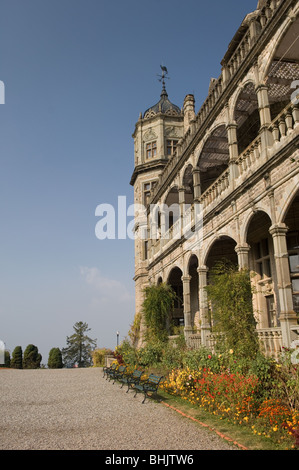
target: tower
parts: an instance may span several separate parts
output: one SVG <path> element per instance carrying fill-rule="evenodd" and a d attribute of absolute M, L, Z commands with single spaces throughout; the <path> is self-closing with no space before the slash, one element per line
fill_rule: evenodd
<path fill-rule="evenodd" d="M 148 251 L 150 248 L 150 240 L 147 239 L 147 220 L 146 211 L 141 209 L 147 207 L 151 193 L 158 181 L 159 177 L 168 161 L 172 158 L 178 142 L 183 135 L 184 131 L 184 117 L 183 113 L 179 107 L 175 105 L 169 100 L 165 85 L 165 79 L 168 72 L 166 68 L 161 66 L 162 72 L 161 78 L 162 88 L 160 99 L 155 105 L 147 109 L 139 118 L 135 126 L 135 130 L 133 134 L 134 144 L 134 169 L 130 183 L 134 188 L 135 222 L 135 315 L 141 313 L 143 298 L 143 290 L 148 284 Z"/>

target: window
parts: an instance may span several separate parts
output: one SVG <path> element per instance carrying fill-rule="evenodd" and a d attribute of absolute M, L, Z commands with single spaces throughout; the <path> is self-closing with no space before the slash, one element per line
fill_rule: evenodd
<path fill-rule="evenodd" d="M 152 181 L 152 182 L 145 183 L 143 187 L 143 204 L 146 206 L 149 202 L 151 191 L 154 187 L 156 183 L 156 181 Z"/>
<path fill-rule="evenodd" d="M 291 232 L 287 234 L 287 243 L 289 259 L 290 277 L 291 277 L 293 297 L 293 308 L 296 313 L 299 313 L 299 253 L 298 232 Z"/>
<path fill-rule="evenodd" d="M 145 241 L 144 244 L 144 260 L 147 260 L 148 258 L 148 241 Z"/>
<path fill-rule="evenodd" d="M 280 326 L 280 323 L 277 317 L 276 310 L 276 306 L 274 300 L 274 296 L 272 295 L 266 297 L 267 306 L 268 322 L 269 327 L 276 327 Z"/>
<path fill-rule="evenodd" d="M 258 275 L 259 273 L 262 279 L 263 276 L 267 277 L 271 277 L 272 275 L 270 257 L 269 246 L 268 239 L 263 239 L 263 240 L 255 245 L 255 254 L 256 268 Z"/>
<path fill-rule="evenodd" d="M 172 156 L 174 153 L 175 152 L 178 141 L 176 140 L 167 140 L 167 156 Z"/>
<path fill-rule="evenodd" d="M 152 141 L 154 142 L 147 143 L 146 146 L 146 159 L 150 159 L 156 157 L 157 155 L 157 145 L 156 141 Z"/>

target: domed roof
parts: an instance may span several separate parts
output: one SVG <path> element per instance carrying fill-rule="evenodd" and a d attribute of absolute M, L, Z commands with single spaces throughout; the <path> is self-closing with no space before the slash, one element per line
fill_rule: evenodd
<path fill-rule="evenodd" d="M 143 117 L 145 119 L 150 118 L 154 116 L 159 113 L 163 113 L 163 114 L 179 116 L 181 115 L 181 111 L 179 107 L 170 102 L 164 84 L 163 87 L 160 98 L 159 102 L 145 111 Z"/>

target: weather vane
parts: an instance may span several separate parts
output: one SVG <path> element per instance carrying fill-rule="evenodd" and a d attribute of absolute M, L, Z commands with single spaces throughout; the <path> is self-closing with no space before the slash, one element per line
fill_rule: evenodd
<path fill-rule="evenodd" d="M 166 67 L 162 65 L 160 65 L 162 71 L 162 75 L 157 75 L 159 78 L 160 76 L 159 81 L 162 82 L 163 88 L 165 88 L 165 81 L 166 77 L 168 79 L 170 78 L 165 75 L 168 75 L 168 71 Z"/>

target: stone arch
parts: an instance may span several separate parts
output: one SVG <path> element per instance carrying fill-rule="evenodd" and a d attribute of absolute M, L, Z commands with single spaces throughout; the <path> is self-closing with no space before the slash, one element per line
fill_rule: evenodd
<path fill-rule="evenodd" d="M 259 110 L 258 98 L 256 92 L 256 87 L 255 83 L 252 79 L 248 79 L 240 88 L 236 95 L 233 110 L 233 122 L 237 125 L 236 129 L 238 146 L 238 153 L 241 154 L 256 138 L 259 134 L 261 124 Z"/>
<path fill-rule="evenodd" d="M 291 102 L 292 84 L 299 78 L 299 17 L 298 12 L 299 8 L 297 6 L 297 18 L 293 21 L 289 18 L 286 20 L 272 40 L 273 46 L 268 50 L 270 51 L 267 57 L 263 59 L 261 66 L 263 68 L 262 77 L 262 82 L 266 84 L 268 88 L 268 95 L 270 106 L 271 120 L 274 120 L 277 115 Z"/>
<path fill-rule="evenodd" d="M 298 39 L 296 42 L 293 38 L 298 38 L 299 32 L 299 18 L 298 14 L 299 8 L 297 4 L 293 11 L 293 18 L 287 17 L 272 39 L 273 44 L 269 43 L 269 51 L 266 57 L 267 58 L 263 57 L 259 64 L 259 69 L 261 72 L 261 80 L 265 83 L 270 72 L 271 67 L 272 63 L 275 58 L 283 55 L 283 50 L 288 43 L 288 46 L 286 47 L 291 49 L 287 52 L 294 55 L 298 59 Z M 291 44 L 295 41 L 292 47 Z"/>
<path fill-rule="evenodd" d="M 183 271 L 177 266 L 173 266 L 168 275 L 167 284 L 171 286 L 174 291 L 176 295 L 173 311 L 171 313 L 171 320 L 172 326 L 184 326 L 184 320 L 183 297 L 183 280 L 182 282 Z"/>
<path fill-rule="evenodd" d="M 253 208 L 255 209 L 251 209 L 248 214 L 240 228 L 240 235 L 241 243 L 246 242 L 248 235 L 248 230 L 251 222 L 256 213 L 261 212 L 266 214 L 269 218 L 272 224 L 271 214 L 269 209 L 262 206 L 257 206 Z"/>
<path fill-rule="evenodd" d="M 182 274 L 184 269 L 181 260 L 177 261 L 179 262 L 175 262 L 164 269 L 164 283 L 165 281 L 168 285 L 170 276 L 172 270 L 177 268 L 181 270 Z"/>
<path fill-rule="evenodd" d="M 186 167 L 184 172 L 183 174 L 182 183 L 182 187 L 184 187 L 185 193 L 185 204 L 193 204 L 194 200 L 194 191 L 193 170 L 193 166 L 189 163 Z"/>
<path fill-rule="evenodd" d="M 167 208 L 167 212 L 166 229 L 171 228 L 177 220 L 179 220 L 180 216 L 179 195 L 179 189 L 177 185 L 175 183 L 169 190 L 166 196 L 163 205 L 163 209 Z"/>
<path fill-rule="evenodd" d="M 244 88 L 251 84 L 255 89 L 257 85 L 253 71 L 251 71 L 242 82 L 241 82 L 236 86 L 236 90 L 230 99 L 229 104 L 229 118 L 230 122 L 234 122 L 235 109 L 237 104 L 238 99 Z"/>
<path fill-rule="evenodd" d="M 188 262 L 188 274 L 190 278 L 190 303 L 191 325 L 196 326 L 198 330 L 200 327 L 199 298 L 199 277 L 198 273 L 199 261 L 198 256 L 191 252 Z"/>
<path fill-rule="evenodd" d="M 205 249 L 202 253 L 202 265 L 205 266 L 209 267 L 208 263 L 208 259 L 210 254 L 213 247 L 216 243 L 221 242 L 228 240 L 231 240 L 231 245 L 237 246 L 237 242 L 231 235 L 231 234 L 226 233 L 222 232 L 224 233 L 219 233 L 211 239 L 207 245 L 206 245 Z M 234 250 L 233 258 L 237 259 L 234 257 L 237 256 L 235 251 Z"/>
<path fill-rule="evenodd" d="M 198 159 L 197 165 L 200 171 L 201 189 L 202 193 L 206 191 L 223 172 L 227 169 L 229 160 L 229 148 L 227 130 L 226 124 L 217 124 L 206 138 Z"/>
<path fill-rule="evenodd" d="M 248 260 L 251 273 L 251 281 L 254 288 L 253 303 L 253 308 L 257 318 L 259 327 L 264 328 L 280 326 L 279 321 L 279 299 L 277 287 L 277 279 L 273 240 L 269 230 L 272 225 L 272 220 L 268 213 L 263 210 L 258 210 L 253 213 L 248 221 L 246 240 L 249 247 Z"/>
<path fill-rule="evenodd" d="M 173 195 L 177 193 L 178 193 L 178 189 L 179 187 L 177 183 L 175 183 L 171 185 L 165 195 L 162 201 L 162 204 L 169 205 L 170 202 L 171 204 L 171 200 L 174 199 L 172 196 Z"/>
<path fill-rule="evenodd" d="M 288 184 L 280 198 L 280 200 L 276 202 L 276 207 L 277 221 L 278 223 L 283 222 L 285 222 L 285 219 L 289 209 L 290 208 L 292 203 L 298 192 L 299 182 L 299 175 L 295 175 L 288 183 Z"/>

